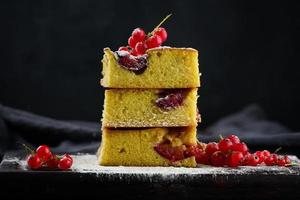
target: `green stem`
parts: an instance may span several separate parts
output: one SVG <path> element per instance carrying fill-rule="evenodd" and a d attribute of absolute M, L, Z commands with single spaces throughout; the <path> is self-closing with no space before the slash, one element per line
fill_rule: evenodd
<path fill-rule="evenodd" d="M 160 27 L 166 20 L 172 16 L 172 14 L 167 15 L 155 28 L 151 31 L 153 32 L 148 33 L 148 36 L 153 35 L 154 31 Z"/>
<path fill-rule="evenodd" d="M 26 151 L 31 154 L 34 154 L 35 153 L 31 148 L 26 145 L 22 143 L 21 145 L 24 147 L 25 151 Z"/>
<path fill-rule="evenodd" d="M 283 148 L 281 147 L 277 148 L 274 152 L 274 154 L 275 154 L 281 150 Z"/>
<path fill-rule="evenodd" d="M 300 166 L 300 163 L 293 162 L 291 163 L 286 165 L 284 165 L 288 167 L 289 166 Z"/>
<path fill-rule="evenodd" d="M 220 133 L 219 136 L 220 140 L 224 139 L 222 135 Z"/>

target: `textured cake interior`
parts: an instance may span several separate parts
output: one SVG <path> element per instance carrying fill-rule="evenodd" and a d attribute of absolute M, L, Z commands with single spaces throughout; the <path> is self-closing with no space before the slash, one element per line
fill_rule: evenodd
<path fill-rule="evenodd" d="M 157 106 L 155 102 L 159 97 L 161 90 L 155 89 L 110 89 L 105 91 L 105 96 L 103 116 L 103 127 L 167 127 L 190 126 L 197 126 L 197 120 L 196 118 L 197 114 L 197 88 L 192 89 L 184 89 L 185 96 L 182 105 L 167 111 Z"/>
<path fill-rule="evenodd" d="M 186 128 L 159 128 L 137 129 L 128 130 L 126 129 L 110 129 L 104 128 L 102 135 L 102 142 L 98 152 L 99 161 L 100 165 L 112 166 L 116 165 L 131 166 L 167 166 L 171 165 L 176 166 L 195 167 L 196 165 L 195 157 L 190 157 L 180 161 L 172 162 L 159 155 L 154 149 L 155 145 L 165 140 L 170 141 L 174 146 L 185 145 L 192 145 L 196 144 L 196 127 L 188 127 Z"/>
<path fill-rule="evenodd" d="M 194 88 L 200 86 L 200 82 L 198 64 L 198 51 L 190 48 L 157 48 L 151 49 L 146 52 L 148 54 L 147 65 L 148 66 L 142 74 L 137 74 L 124 68 L 119 65 L 113 52 L 108 48 L 104 48 L 104 56 L 102 60 L 103 66 L 102 74 L 103 78 L 101 81 L 102 86 L 112 88 Z"/>

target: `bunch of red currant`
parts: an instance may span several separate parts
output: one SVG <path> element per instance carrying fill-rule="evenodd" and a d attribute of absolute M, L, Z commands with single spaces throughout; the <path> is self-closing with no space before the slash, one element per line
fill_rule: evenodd
<path fill-rule="evenodd" d="M 167 37 L 167 32 L 165 28 L 161 27 L 160 26 L 172 15 L 168 15 L 167 17 L 162 20 L 158 26 L 157 25 L 151 33 L 146 34 L 142 28 L 138 28 L 134 29 L 131 35 L 128 40 L 128 46 L 123 46 L 118 49 L 120 51 L 126 51 L 130 53 L 131 55 L 136 56 L 145 54 L 146 50 L 149 49 L 161 46 L 162 43 L 166 41 Z"/>
<path fill-rule="evenodd" d="M 254 152 L 256 153 L 250 153 L 248 148 L 245 143 L 240 141 L 238 137 L 234 135 L 229 136 L 221 139 L 219 143 L 211 142 L 206 145 L 198 145 L 198 148 L 193 148 L 192 152 L 195 156 L 197 163 L 202 164 L 210 165 L 218 167 L 229 166 L 227 167 L 250 166 L 256 166 L 262 164 L 270 166 L 276 165 L 281 166 L 287 166 L 291 164 L 291 160 L 286 156 L 280 156 L 275 153 L 271 153 L 267 150 L 259 151 Z"/>
<path fill-rule="evenodd" d="M 31 150 L 30 148 L 24 145 L 23 145 L 26 149 L 30 151 L 30 154 L 27 159 L 27 164 L 30 169 L 39 169 L 43 168 L 46 169 L 59 169 L 64 170 L 68 169 L 72 166 L 73 162 L 73 161 L 72 157 L 68 154 L 62 155 L 64 156 L 59 156 L 52 153 L 50 149 L 47 145 L 42 145 L 37 148 L 36 151 Z"/>

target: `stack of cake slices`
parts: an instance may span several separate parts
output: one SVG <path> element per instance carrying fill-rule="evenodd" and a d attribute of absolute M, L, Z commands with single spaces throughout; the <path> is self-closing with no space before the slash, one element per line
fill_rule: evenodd
<path fill-rule="evenodd" d="M 103 66 L 101 85 L 106 88 L 105 93 L 104 107 L 102 123 L 102 142 L 98 152 L 99 164 L 106 166 L 174 166 L 195 167 L 197 163 L 191 149 L 197 144 L 196 131 L 197 124 L 200 120 L 197 108 L 197 89 L 200 85 L 199 71 L 198 66 L 198 51 L 191 48 L 182 48 L 160 47 L 147 50 L 146 54 L 142 56 L 131 56 L 122 51 L 113 52 L 108 48 L 104 48 L 104 56 L 102 60 Z"/>

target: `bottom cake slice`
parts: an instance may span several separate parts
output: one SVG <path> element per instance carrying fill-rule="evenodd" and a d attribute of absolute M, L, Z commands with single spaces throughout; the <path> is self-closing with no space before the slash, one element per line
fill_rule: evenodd
<path fill-rule="evenodd" d="M 195 167 L 196 165 L 195 157 L 190 152 L 197 143 L 196 134 L 196 127 L 185 127 L 183 128 L 157 128 L 135 129 L 112 129 L 104 128 L 102 135 L 102 144 L 98 151 L 99 161 L 100 165 L 109 166 L 172 166 Z"/>

